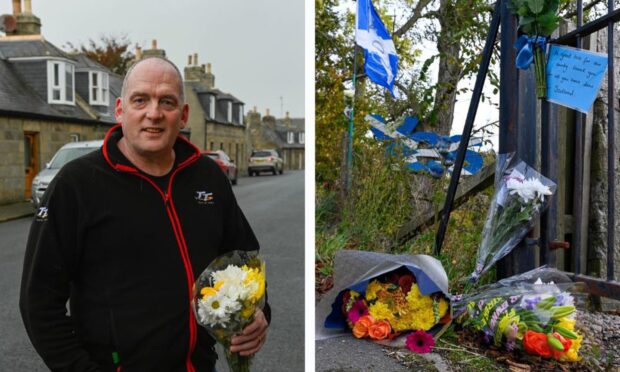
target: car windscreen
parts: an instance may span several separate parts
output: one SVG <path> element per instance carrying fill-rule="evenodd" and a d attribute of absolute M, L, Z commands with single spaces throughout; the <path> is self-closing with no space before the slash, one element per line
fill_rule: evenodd
<path fill-rule="evenodd" d="M 97 147 L 84 147 L 80 148 L 71 148 L 61 149 L 55 156 L 50 164 L 49 169 L 59 169 L 63 166 L 70 161 L 75 159 L 81 156 L 89 153 L 98 149 Z"/>
<path fill-rule="evenodd" d="M 267 157 L 272 156 L 271 152 L 267 151 L 254 151 L 256 152 L 252 152 L 252 157 Z"/>
<path fill-rule="evenodd" d="M 216 160 L 220 158 L 218 154 L 216 153 L 210 153 L 206 155 L 211 158 Z"/>

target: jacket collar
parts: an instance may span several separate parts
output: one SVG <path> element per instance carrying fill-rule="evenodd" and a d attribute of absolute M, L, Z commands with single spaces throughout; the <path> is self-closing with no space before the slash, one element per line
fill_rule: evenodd
<path fill-rule="evenodd" d="M 107 163 L 113 168 L 117 170 L 129 172 L 140 172 L 122 153 L 118 147 L 118 141 L 123 137 L 121 124 L 116 124 L 106 134 L 102 148 L 103 155 Z M 200 150 L 183 136 L 179 135 L 173 147 L 176 156 L 175 167 L 179 167 L 184 166 L 198 159 L 200 155 Z"/>

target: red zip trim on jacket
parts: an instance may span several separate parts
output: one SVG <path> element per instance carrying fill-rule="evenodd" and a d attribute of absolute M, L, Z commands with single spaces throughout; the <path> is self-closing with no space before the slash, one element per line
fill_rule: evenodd
<path fill-rule="evenodd" d="M 199 150 L 190 142 L 181 136 L 179 138 L 195 149 L 195 153 L 183 162 L 179 164 L 170 177 L 166 195 L 150 178 L 139 172 L 136 168 L 120 164 L 114 164 L 109 157 L 107 150 L 107 145 L 110 135 L 122 125 L 117 124 L 108 131 L 104 140 L 104 144 L 102 150 L 104 157 L 110 166 L 114 169 L 132 174 L 145 180 L 149 183 L 160 193 L 165 204 L 167 213 L 171 222 L 173 230 L 185 269 L 188 286 L 188 296 L 191 304 L 193 296 L 194 275 L 179 217 L 174 206 L 171 193 L 174 176 L 182 169 L 194 162 L 199 158 Z M 196 372 L 191 360 L 191 356 L 195 348 L 197 337 L 197 327 L 193 311 L 190 305 L 189 310 L 189 326 L 190 332 L 188 353 L 186 359 L 186 364 L 187 372 Z"/>

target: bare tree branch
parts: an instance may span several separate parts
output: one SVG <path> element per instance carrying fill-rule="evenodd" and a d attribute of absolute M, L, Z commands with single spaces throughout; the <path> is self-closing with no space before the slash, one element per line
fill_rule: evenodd
<path fill-rule="evenodd" d="M 583 7 L 583 11 L 586 11 L 598 4 L 602 2 L 602 0 L 593 0 L 592 2 Z M 577 15 L 577 10 L 573 11 L 562 16 L 564 18 L 568 19 L 573 17 Z"/>
<path fill-rule="evenodd" d="M 394 32 L 395 36 L 401 37 L 414 26 L 418 19 L 422 18 L 422 12 L 424 9 L 432 0 L 420 0 L 414 9 L 411 16 L 404 25 Z"/>

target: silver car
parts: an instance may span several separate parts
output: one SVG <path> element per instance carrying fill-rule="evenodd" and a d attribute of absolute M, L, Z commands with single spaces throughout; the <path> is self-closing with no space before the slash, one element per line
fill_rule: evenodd
<path fill-rule="evenodd" d="M 53 179 L 61 168 L 68 162 L 98 149 L 103 145 L 103 140 L 96 140 L 94 141 L 72 142 L 65 145 L 59 149 L 49 163 L 46 164 L 46 167 L 35 176 L 32 183 L 32 194 L 31 201 L 35 208 L 38 208 L 43 195 L 49 184 Z"/>

